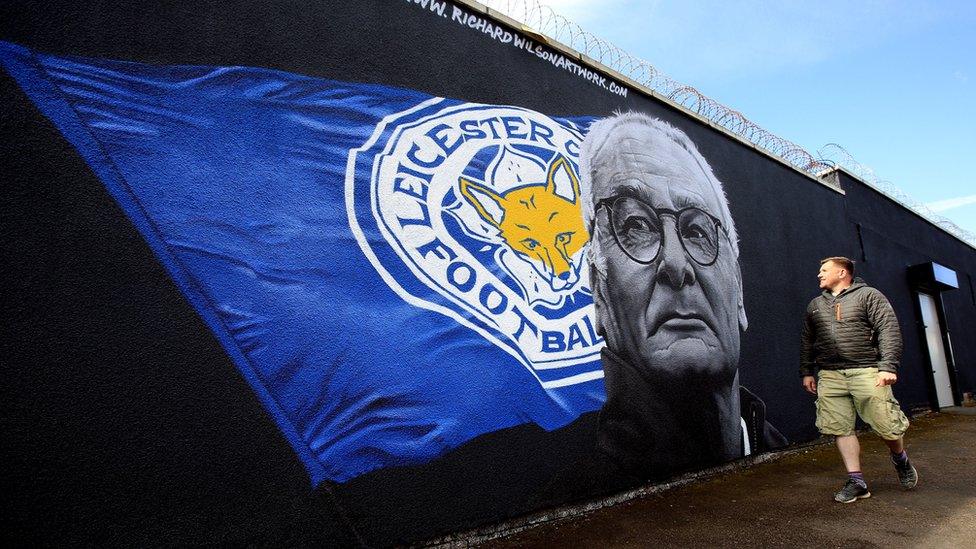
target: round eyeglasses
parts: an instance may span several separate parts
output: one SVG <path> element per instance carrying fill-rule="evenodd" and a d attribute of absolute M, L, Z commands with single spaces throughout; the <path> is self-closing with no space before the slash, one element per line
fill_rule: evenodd
<path fill-rule="evenodd" d="M 649 264 L 654 262 L 660 253 L 664 236 L 662 214 L 674 218 L 677 234 L 684 250 L 698 265 L 709 266 L 717 260 L 719 248 L 719 228 L 729 238 L 718 219 L 697 207 L 688 207 L 678 210 L 655 208 L 636 198 L 628 196 L 617 196 L 602 200 L 597 204 L 596 211 L 605 206 L 609 215 L 608 219 L 616 242 L 629 258 L 640 264 Z"/>

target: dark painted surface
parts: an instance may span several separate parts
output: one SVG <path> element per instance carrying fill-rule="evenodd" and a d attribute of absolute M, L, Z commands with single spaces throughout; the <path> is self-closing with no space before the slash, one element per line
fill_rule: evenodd
<path fill-rule="evenodd" d="M 251 391 L 98 180 L 4 74 L 0 86 L 4 106 L 0 134 L 4 135 L 2 212 L 4 291 L 2 354 L 3 358 L 4 492 L 8 497 L 4 534 L 25 541 L 74 544 L 147 545 L 208 540 L 232 543 L 263 539 L 286 541 L 336 529 L 330 512 L 320 515 L 303 469 Z"/>
<path fill-rule="evenodd" d="M 595 416 L 584 416 L 567 428 L 549 434 L 531 424 L 485 435 L 427 466 L 381 470 L 335 487 L 310 491 L 306 473 L 251 391 L 93 174 L 5 74 L 0 87 L 3 189 L 2 224 L 5 283 L 3 350 L 4 489 L 13 510 L 5 515 L 5 534 L 26 543 L 136 545 L 189 543 L 386 544 L 429 537 L 503 519 L 558 502 L 538 496 L 554 473 L 577 460 L 591 445 Z M 605 115 L 617 109 L 640 109 L 677 125 L 693 139 L 725 185 L 741 238 L 740 261 L 750 328 L 742 337 L 741 382 L 765 399 L 770 421 L 794 441 L 814 437 L 812 401 L 801 391 L 797 372 L 801 312 L 817 291 L 815 277 L 820 257 L 843 254 L 858 260 L 858 274 L 889 296 L 901 322 L 906 350 L 895 393 L 906 409 L 930 405 L 925 345 L 919 338 L 907 266 L 932 260 L 958 271 L 961 288 L 943 294 L 961 391 L 976 390 L 976 300 L 966 282 L 976 271 L 975 251 L 874 191 L 843 175 L 844 197 L 669 108 L 631 92 L 624 100 L 526 53 L 405 2 L 223 2 L 146 6 L 106 1 L 80 5 L 70 2 L 7 2 L 0 6 L 0 38 L 49 52 L 155 63 L 260 66 L 350 81 L 377 82 L 470 101 L 519 105 L 555 115 Z"/>

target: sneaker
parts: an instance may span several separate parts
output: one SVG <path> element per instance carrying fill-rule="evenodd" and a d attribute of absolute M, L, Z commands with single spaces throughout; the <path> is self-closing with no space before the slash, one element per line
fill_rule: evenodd
<path fill-rule="evenodd" d="M 866 485 L 862 484 L 851 478 L 847 482 L 841 490 L 837 492 L 834 496 L 835 501 L 842 503 L 851 503 L 859 499 L 869 498 L 871 494 L 868 490 Z"/>
<path fill-rule="evenodd" d="M 900 482 L 903 488 L 907 490 L 913 489 L 917 485 L 918 479 L 918 474 L 916 468 L 911 463 L 910 459 L 906 459 L 905 463 L 901 464 L 892 459 L 895 468 Z"/>

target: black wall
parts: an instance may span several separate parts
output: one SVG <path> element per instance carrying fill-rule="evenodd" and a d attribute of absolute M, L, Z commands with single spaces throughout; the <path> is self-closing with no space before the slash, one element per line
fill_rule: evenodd
<path fill-rule="evenodd" d="M 123 545 L 226 543 L 380 545 L 422 539 L 519 515 L 560 501 L 539 496 L 554 471 L 572 462 L 594 432 L 594 413 L 550 434 L 530 425 L 485 435 L 427 466 L 377 471 L 344 484 L 310 488 L 305 470 L 239 373 L 87 165 L 5 74 L 0 74 L 0 158 L 4 291 L 2 351 L 3 490 L 8 503 L 2 532 L 22 543 Z M 125 2 L 4 2 L 0 7 L 0 38 L 46 52 L 152 63 L 261 66 L 349 81 L 381 83 L 469 101 L 519 105 L 553 115 L 606 115 L 617 110 L 640 110 L 671 122 L 690 135 L 725 185 L 742 241 L 740 258 L 750 328 L 743 338 L 741 382 L 766 400 L 770 421 L 794 441 L 814 438 L 812 400 L 801 390 L 797 373 L 800 319 L 807 303 L 817 292 L 815 276 L 820 257 L 844 254 L 859 261 L 859 274 L 891 298 L 904 332 L 905 355 L 895 393 L 906 410 L 930 405 L 926 356 L 905 268 L 932 260 L 957 270 L 962 288 L 943 294 L 961 391 L 976 390 L 976 306 L 968 276 L 976 275 L 976 251 L 880 194 L 842 173 L 844 196 L 673 109 L 632 91 L 622 99 L 540 59 L 404 1 L 362 2 L 242 1 L 136 4 Z"/>

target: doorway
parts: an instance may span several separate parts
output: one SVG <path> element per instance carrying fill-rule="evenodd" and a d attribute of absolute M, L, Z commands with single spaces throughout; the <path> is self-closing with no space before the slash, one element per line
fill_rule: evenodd
<path fill-rule="evenodd" d="M 935 297 L 927 293 L 919 292 L 918 297 L 926 344 L 932 369 L 932 378 L 936 395 L 938 408 L 955 406 L 953 387 L 949 371 L 948 355 L 946 351 L 944 334 L 938 312 L 938 302 Z"/>

